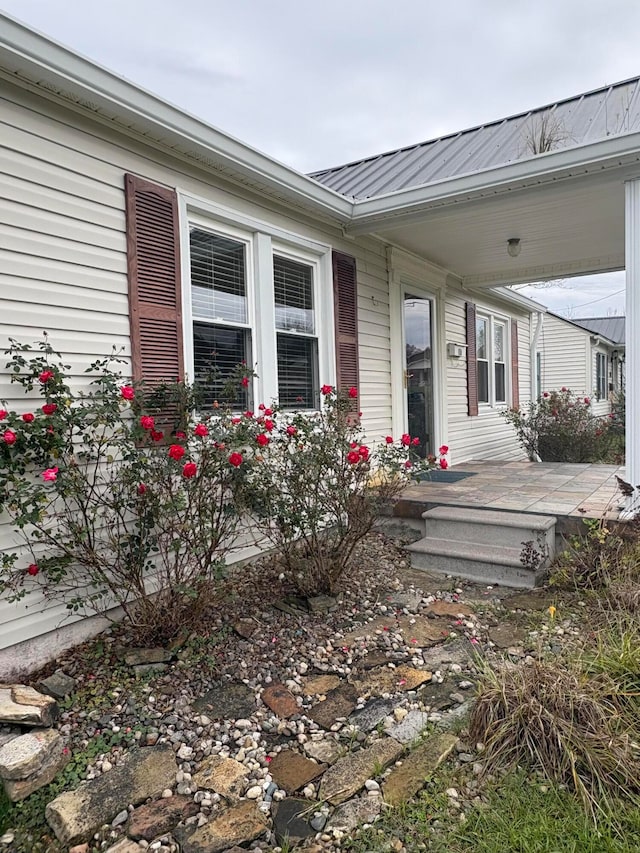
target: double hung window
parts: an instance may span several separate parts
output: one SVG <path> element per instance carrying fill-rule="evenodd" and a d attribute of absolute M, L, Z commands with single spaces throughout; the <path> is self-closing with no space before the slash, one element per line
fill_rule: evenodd
<path fill-rule="evenodd" d="M 476 346 L 478 397 L 478 402 L 490 405 L 496 405 L 507 404 L 507 325 L 506 321 L 490 315 L 477 314 L 476 319 Z"/>
<path fill-rule="evenodd" d="M 598 400 L 605 400 L 607 397 L 607 371 L 607 358 L 606 354 L 598 352 L 596 355 L 596 395 Z"/>

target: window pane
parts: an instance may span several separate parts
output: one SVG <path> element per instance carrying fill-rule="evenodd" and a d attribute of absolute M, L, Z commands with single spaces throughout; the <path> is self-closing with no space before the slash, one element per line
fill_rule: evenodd
<path fill-rule="evenodd" d="M 506 402 L 505 363 L 496 363 L 494 367 L 495 375 L 495 402 L 503 403 Z"/>
<path fill-rule="evenodd" d="M 488 381 L 489 377 L 488 366 L 488 362 L 484 361 L 479 361 L 477 365 L 478 379 L 478 401 L 480 402 L 489 403 L 489 385 Z"/>
<path fill-rule="evenodd" d="M 286 409 L 319 409 L 319 398 L 317 360 L 317 347 L 315 339 L 279 333 L 277 339 L 278 390 L 280 406 Z"/>
<path fill-rule="evenodd" d="M 487 359 L 487 320 L 484 318 L 477 318 L 476 323 L 476 354 L 478 359 Z"/>
<path fill-rule="evenodd" d="M 192 227 L 190 234 L 191 277 L 192 291 L 192 310 L 194 316 L 211 319 L 223 320 L 235 323 L 247 323 L 247 311 L 245 248 L 243 243 L 197 229 Z"/>
<path fill-rule="evenodd" d="M 310 266 L 274 255 L 273 264 L 276 328 L 285 331 L 295 331 L 313 334 L 315 330 L 315 322 L 313 300 L 313 270 Z"/>
<path fill-rule="evenodd" d="M 247 408 L 250 402 L 248 391 L 238 383 L 238 387 L 233 387 L 232 394 L 226 393 L 225 385 L 231 372 L 242 362 L 251 364 L 250 341 L 250 333 L 246 330 L 195 322 L 193 326 L 194 346 L 194 364 L 195 384 L 203 394 L 203 403 L 209 407 L 215 400 L 230 403 L 237 408 Z"/>
<path fill-rule="evenodd" d="M 504 351 L 505 329 L 504 325 L 496 322 L 494 322 L 494 360 L 497 362 L 505 362 Z"/>

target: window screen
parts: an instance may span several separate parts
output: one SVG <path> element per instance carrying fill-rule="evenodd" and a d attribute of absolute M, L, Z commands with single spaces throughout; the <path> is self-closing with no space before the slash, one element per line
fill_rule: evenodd
<path fill-rule="evenodd" d="M 486 318 L 478 317 L 476 321 L 476 351 L 478 375 L 478 402 L 489 403 L 489 370 L 487 338 L 488 328 L 488 322 Z"/>

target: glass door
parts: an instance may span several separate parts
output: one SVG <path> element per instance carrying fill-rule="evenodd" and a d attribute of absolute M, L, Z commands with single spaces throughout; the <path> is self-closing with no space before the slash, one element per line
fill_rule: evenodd
<path fill-rule="evenodd" d="M 415 295 L 405 292 L 403 303 L 403 323 L 405 346 L 404 384 L 406 396 L 407 432 L 413 437 L 418 437 L 421 443 L 416 449 L 422 458 L 434 453 L 434 411 L 433 328 L 433 307 L 431 298 Z"/>

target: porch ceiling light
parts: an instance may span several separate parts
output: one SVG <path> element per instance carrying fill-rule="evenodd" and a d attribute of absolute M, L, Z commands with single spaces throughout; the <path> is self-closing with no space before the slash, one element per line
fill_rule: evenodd
<path fill-rule="evenodd" d="M 521 245 L 520 238 L 509 238 L 507 242 L 507 248 L 508 254 L 512 257 L 516 257 L 520 254 L 521 250 Z"/>

